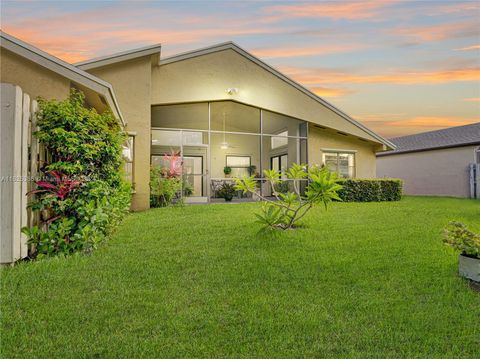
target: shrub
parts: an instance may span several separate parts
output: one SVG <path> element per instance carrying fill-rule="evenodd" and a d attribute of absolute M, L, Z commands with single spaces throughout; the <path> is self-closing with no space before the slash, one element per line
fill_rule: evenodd
<path fill-rule="evenodd" d="M 180 153 L 171 151 L 171 153 L 163 156 L 163 160 L 168 165 L 164 167 L 161 166 L 151 167 L 150 174 L 150 187 L 151 191 L 150 196 L 150 203 L 151 207 L 165 207 L 174 203 L 175 201 L 179 202 L 182 198 L 182 189 L 185 196 L 187 196 L 193 193 L 193 187 L 187 182 L 182 182 L 182 163 Z"/>
<path fill-rule="evenodd" d="M 42 168 L 45 180 L 36 182 L 36 188 L 27 195 L 34 196 L 30 205 L 33 212 L 41 212 L 39 225 L 21 230 L 29 237 L 30 257 L 50 256 L 60 254 L 70 254 L 80 251 L 90 251 L 113 231 L 128 211 L 130 204 L 131 190 L 129 185 L 123 181 L 121 172 L 122 160 L 122 146 L 126 137 L 114 116 L 109 112 L 99 114 L 95 110 L 84 107 L 84 97 L 81 92 L 72 91 L 70 97 L 63 101 L 39 100 L 38 124 L 40 129 L 34 134 L 49 153 L 49 159 Z"/>
<path fill-rule="evenodd" d="M 263 226 L 263 230 L 272 229 L 280 229 L 284 230 L 294 228 L 299 220 L 305 216 L 314 205 L 321 203 L 327 208 L 328 203 L 334 200 L 341 200 L 336 193 L 343 187 L 337 183 L 337 174 L 329 172 L 327 168 L 320 168 L 316 166 L 312 166 L 307 170 L 305 165 L 293 164 L 286 173 L 287 177 L 291 180 L 294 191 L 289 191 L 285 193 L 280 193 L 276 191 L 276 186 L 280 181 L 280 172 L 273 170 L 264 170 L 265 177 L 270 184 L 273 191 L 276 201 L 272 201 L 256 192 L 256 181 L 254 176 L 241 179 L 236 178 L 236 189 L 244 192 L 249 192 L 259 197 L 264 201 L 261 214 L 256 214 L 258 220 Z M 302 182 L 309 180 L 304 193 L 300 190 Z"/>
<path fill-rule="evenodd" d="M 342 179 L 338 181 L 343 187 L 338 193 L 343 202 L 369 202 L 392 201 L 396 201 L 401 200 L 403 184 L 402 180 L 385 178 L 386 179 Z"/>
<path fill-rule="evenodd" d="M 464 224 L 457 222 L 450 222 L 444 231 L 444 237 L 443 242 L 448 245 L 461 252 L 461 254 L 467 256 L 480 259 L 480 235 L 470 231 L 468 229 Z"/>
<path fill-rule="evenodd" d="M 182 182 L 180 178 L 174 177 L 165 177 L 163 174 L 165 170 L 161 167 L 152 167 L 150 173 L 150 204 L 153 208 L 169 206 L 176 199 L 180 197 L 180 193 L 182 189 Z"/>

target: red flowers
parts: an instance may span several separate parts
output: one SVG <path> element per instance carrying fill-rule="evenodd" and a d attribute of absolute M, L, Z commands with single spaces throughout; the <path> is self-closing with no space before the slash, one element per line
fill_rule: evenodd
<path fill-rule="evenodd" d="M 38 186 L 38 189 L 28 192 L 27 195 L 38 193 L 49 193 L 54 196 L 55 196 L 60 200 L 64 200 L 69 194 L 73 189 L 80 185 L 80 181 L 76 180 L 71 180 L 65 175 L 57 171 L 51 171 L 47 173 L 52 176 L 53 181 L 38 181 L 34 183 Z"/>
<path fill-rule="evenodd" d="M 180 157 L 180 153 L 178 153 L 173 151 L 168 155 L 164 155 L 163 159 L 169 163 L 169 167 L 165 168 L 164 169 L 164 176 L 168 178 L 173 178 L 181 176 L 182 168 L 182 162 Z"/>

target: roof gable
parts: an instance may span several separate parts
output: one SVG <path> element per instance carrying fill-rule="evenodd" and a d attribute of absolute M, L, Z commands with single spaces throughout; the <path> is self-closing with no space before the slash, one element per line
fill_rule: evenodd
<path fill-rule="evenodd" d="M 183 53 L 176 55 L 160 59 L 160 65 L 164 65 L 197 57 L 222 51 L 227 50 L 233 50 L 238 54 L 246 58 L 283 81 L 292 86 L 301 92 L 324 106 L 361 130 L 374 138 L 381 143 L 390 148 L 395 148 L 394 144 L 372 131 L 362 124 L 358 122 L 348 115 L 330 103 L 282 73 L 245 50 L 233 42 L 226 42 L 223 43 L 200 49 Z"/>

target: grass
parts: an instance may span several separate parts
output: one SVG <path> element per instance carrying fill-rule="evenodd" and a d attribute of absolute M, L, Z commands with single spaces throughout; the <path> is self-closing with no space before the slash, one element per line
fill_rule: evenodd
<path fill-rule="evenodd" d="M 464 221 L 473 229 L 480 230 L 480 205 L 478 201 L 442 198 L 406 198 L 398 203 L 336 203 L 326 212 L 320 207 L 313 210 L 304 220 L 305 227 L 284 233 L 279 238 L 259 238 L 252 213 L 259 205 L 255 203 L 159 209 L 130 215 L 111 241 L 90 256 L 76 256 L 21 264 L 1 271 L 1 348 L 4 357 L 157 357 L 182 358 L 204 357 L 262 358 L 335 357 L 410 358 L 417 357 L 478 358 L 480 343 L 480 293 L 473 291 L 466 281 L 457 276 L 457 255 L 441 243 L 441 229 L 452 219 Z"/>

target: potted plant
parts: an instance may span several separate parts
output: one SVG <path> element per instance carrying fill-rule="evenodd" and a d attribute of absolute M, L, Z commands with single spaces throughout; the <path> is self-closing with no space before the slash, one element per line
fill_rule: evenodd
<path fill-rule="evenodd" d="M 224 173 L 226 177 L 229 177 L 232 171 L 232 168 L 229 166 L 225 166 L 224 169 Z"/>
<path fill-rule="evenodd" d="M 460 252 L 459 259 L 459 274 L 463 277 L 470 279 L 476 282 L 480 282 L 480 234 L 477 234 L 468 230 L 464 224 L 457 222 L 452 222 L 445 228 L 444 243 L 452 247 Z"/>
<path fill-rule="evenodd" d="M 234 184 L 232 183 L 225 182 L 221 187 L 218 193 L 219 196 L 225 199 L 226 202 L 228 202 L 232 201 L 233 197 L 234 196 L 236 192 Z"/>
<path fill-rule="evenodd" d="M 250 176 L 254 176 L 256 173 L 256 167 L 255 165 L 251 165 L 247 168 L 249 175 Z"/>

